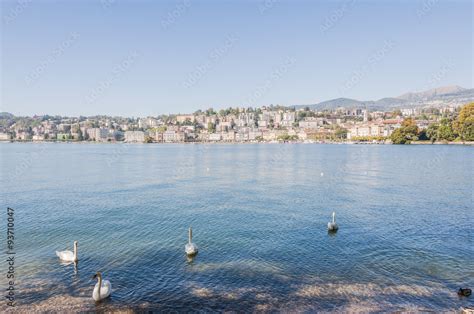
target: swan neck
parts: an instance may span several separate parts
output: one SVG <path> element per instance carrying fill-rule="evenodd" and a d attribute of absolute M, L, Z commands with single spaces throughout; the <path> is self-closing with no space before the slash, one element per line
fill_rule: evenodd
<path fill-rule="evenodd" d="M 189 228 L 188 236 L 188 240 L 191 245 L 192 242 L 192 230 L 193 229 Z"/>
<path fill-rule="evenodd" d="M 98 295 L 100 300 L 101 295 L 100 292 L 102 283 L 102 279 L 101 274 L 98 274 Z"/>
<path fill-rule="evenodd" d="M 77 261 L 77 245 L 78 244 L 74 243 L 74 252 L 73 250 L 74 256 L 74 260 Z"/>
<path fill-rule="evenodd" d="M 332 222 L 335 223 L 335 212 L 333 212 L 332 217 Z"/>

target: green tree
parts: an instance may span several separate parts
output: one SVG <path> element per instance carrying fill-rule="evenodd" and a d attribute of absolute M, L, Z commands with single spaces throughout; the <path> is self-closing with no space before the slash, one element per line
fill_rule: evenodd
<path fill-rule="evenodd" d="M 153 138 L 149 136 L 148 135 L 145 139 L 145 143 L 153 143 Z"/>
<path fill-rule="evenodd" d="M 206 115 L 208 116 L 215 115 L 216 113 L 213 108 L 210 108 L 206 110 Z"/>
<path fill-rule="evenodd" d="M 83 139 L 83 134 L 81 129 L 79 127 L 77 134 L 78 132 L 78 141 L 83 141 L 84 137 Z"/>
<path fill-rule="evenodd" d="M 402 116 L 402 113 L 400 109 L 397 109 L 392 112 L 392 116 Z"/>
<path fill-rule="evenodd" d="M 423 129 L 421 129 L 418 134 L 418 139 L 421 140 L 425 141 L 429 139 L 427 135 L 427 130 Z"/>
<path fill-rule="evenodd" d="M 418 136 L 419 132 L 418 128 L 414 120 L 410 118 L 404 120 L 401 127 L 395 130 L 392 134 L 390 138 L 394 144 L 408 144 L 412 141 L 414 141 L 418 140 Z"/>
<path fill-rule="evenodd" d="M 215 124 L 211 122 L 208 122 L 208 130 L 210 133 L 214 133 L 216 129 L 215 126 Z"/>
<path fill-rule="evenodd" d="M 402 128 L 397 128 L 399 129 L 394 130 L 390 137 L 392 141 L 393 144 L 403 144 L 407 143 L 407 140 L 403 132 Z"/>
<path fill-rule="evenodd" d="M 335 137 L 339 139 L 346 139 L 347 137 L 347 133 L 348 133 L 347 129 L 342 128 L 338 126 L 335 131 Z"/>
<path fill-rule="evenodd" d="M 431 140 L 431 142 L 436 142 L 434 141 L 438 140 L 438 134 L 439 124 L 435 123 L 429 125 L 426 131 L 426 135 L 429 140 Z"/>
<path fill-rule="evenodd" d="M 270 129 L 273 129 L 274 127 L 274 120 L 272 119 L 269 120 L 269 125 Z"/>
<path fill-rule="evenodd" d="M 281 134 L 283 135 L 279 135 L 277 139 L 283 141 L 293 141 L 298 139 L 298 136 L 296 135 Z"/>
<path fill-rule="evenodd" d="M 455 134 L 453 130 L 451 121 L 447 118 L 443 118 L 440 123 L 440 125 L 438 129 L 437 140 L 442 140 L 451 141 L 455 139 Z"/>

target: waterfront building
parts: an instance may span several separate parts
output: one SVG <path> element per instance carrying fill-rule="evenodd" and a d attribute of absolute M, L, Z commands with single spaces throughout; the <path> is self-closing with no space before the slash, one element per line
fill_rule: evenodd
<path fill-rule="evenodd" d="M 140 131 L 126 131 L 125 134 L 125 142 L 134 142 L 141 143 L 145 142 L 147 134 L 146 132 Z"/>
<path fill-rule="evenodd" d="M 226 132 L 222 133 L 222 140 L 225 141 L 230 142 L 234 142 L 235 140 L 235 132 L 233 131 L 228 131 L 230 132 Z"/>
<path fill-rule="evenodd" d="M 167 143 L 171 143 L 176 141 L 176 137 L 177 131 L 170 129 L 169 129 L 164 132 L 163 131 L 162 139 L 163 137 L 163 142 Z"/>
<path fill-rule="evenodd" d="M 27 132 L 23 131 L 20 131 L 16 133 L 16 139 L 19 140 L 29 140 L 31 139 L 31 135 Z"/>
<path fill-rule="evenodd" d="M 185 132 L 178 130 L 167 130 L 163 133 L 162 138 L 163 136 L 163 142 L 168 143 L 178 142 L 182 142 L 186 141 L 187 137 Z"/>
<path fill-rule="evenodd" d="M 6 133 L 0 133 L 0 141 L 6 141 L 10 140 L 10 134 Z"/>
<path fill-rule="evenodd" d="M 209 140 L 209 133 L 206 132 L 208 131 L 203 131 L 205 132 L 198 133 L 197 136 L 197 140 L 201 142 L 208 142 Z"/>
<path fill-rule="evenodd" d="M 153 141 L 159 143 L 164 142 L 163 133 L 165 133 L 158 130 L 152 130 L 147 133 L 149 133 L 149 137 L 151 137 Z"/>
<path fill-rule="evenodd" d="M 244 142 L 249 140 L 249 134 L 245 132 L 237 132 L 235 135 L 235 141 L 240 142 Z"/>
<path fill-rule="evenodd" d="M 325 122 L 324 118 L 320 118 L 308 117 L 303 120 L 299 122 L 299 127 L 303 129 L 317 129 L 325 124 Z"/>
<path fill-rule="evenodd" d="M 347 137 L 350 140 L 359 137 L 379 137 L 384 136 L 384 133 L 385 129 L 384 125 L 374 124 L 359 124 L 361 125 L 356 125 L 348 130 Z"/>
<path fill-rule="evenodd" d="M 296 121 L 296 112 L 291 112 L 283 112 L 281 123 L 281 126 L 286 127 L 292 127 L 294 122 Z"/>
<path fill-rule="evenodd" d="M 212 133 L 210 134 L 209 135 L 209 141 L 219 141 L 223 138 L 222 137 L 220 133 Z"/>
<path fill-rule="evenodd" d="M 45 140 L 45 136 L 43 135 L 33 135 L 32 140 L 35 141 L 41 141 Z"/>
<path fill-rule="evenodd" d="M 107 139 L 109 130 L 105 128 L 90 128 L 86 131 L 90 140 L 99 141 L 106 141 Z"/>

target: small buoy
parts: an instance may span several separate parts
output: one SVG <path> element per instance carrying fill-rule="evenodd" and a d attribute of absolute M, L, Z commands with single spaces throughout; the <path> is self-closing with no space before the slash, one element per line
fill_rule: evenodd
<path fill-rule="evenodd" d="M 322 171 L 320 175 L 321 175 L 322 178 L 324 175 L 324 173 Z"/>
<path fill-rule="evenodd" d="M 468 288 L 459 288 L 458 293 L 459 296 L 463 296 L 467 297 L 471 295 L 472 294 L 472 290 Z"/>

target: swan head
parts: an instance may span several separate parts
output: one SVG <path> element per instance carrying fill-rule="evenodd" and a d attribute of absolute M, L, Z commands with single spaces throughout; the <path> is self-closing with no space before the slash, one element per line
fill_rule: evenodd
<path fill-rule="evenodd" d="M 102 277 L 100 272 L 95 272 L 97 273 L 93 275 L 92 278 L 93 279 L 97 279 L 97 278 L 101 279 Z"/>

